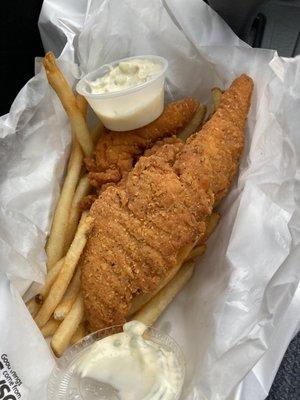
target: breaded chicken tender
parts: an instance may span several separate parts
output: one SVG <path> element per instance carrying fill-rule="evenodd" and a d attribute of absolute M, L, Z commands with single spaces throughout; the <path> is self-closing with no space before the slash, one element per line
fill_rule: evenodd
<path fill-rule="evenodd" d="M 222 96 L 219 108 L 203 128 L 184 143 L 175 138 L 167 139 L 157 144 L 140 158 L 122 185 L 107 188 L 92 205 L 90 213 L 95 220 L 81 259 L 82 273 L 82 289 L 86 315 L 92 331 L 108 326 L 124 323 L 135 296 L 153 292 L 164 278 L 205 235 L 207 217 L 212 213 L 214 205 L 226 195 L 237 171 L 239 161 L 243 148 L 245 123 L 249 108 L 253 85 L 251 78 L 243 74 L 233 82 L 231 86 Z M 130 166 L 132 161 L 128 161 L 126 168 Z"/>
<path fill-rule="evenodd" d="M 193 117 L 200 103 L 195 98 L 184 98 L 184 99 L 167 104 L 161 116 L 151 123 L 141 128 L 130 131 L 120 132 L 105 131 L 99 140 L 90 158 L 85 158 L 85 163 L 89 173 L 88 177 L 91 185 L 99 190 L 103 184 L 119 182 L 132 168 L 135 161 L 144 151 L 152 146 L 157 140 L 177 134 L 188 124 Z"/>

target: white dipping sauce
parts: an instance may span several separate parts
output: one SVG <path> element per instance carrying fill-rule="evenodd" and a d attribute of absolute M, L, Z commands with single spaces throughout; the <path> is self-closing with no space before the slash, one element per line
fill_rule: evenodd
<path fill-rule="evenodd" d="M 162 64 L 153 62 L 152 60 L 146 59 L 129 59 L 131 60 L 122 61 L 115 67 L 109 67 L 111 68 L 110 72 L 90 83 L 91 93 L 96 94 L 101 94 L 110 92 L 114 92 L 130 88 L 146 82 L 156 75 L 160 73 L 163 68 Z"/>
<path fill-rule="evenodd" d="M 147 328 L 144 324 L 136 321 L 132 321 L 125 324 L 123 328 L 125 332 L 109 336 L 93 344 L 89 350 L 79 359 L 74 370 L 83 378 L 91 378 L 95 380 L 112 386 L 118 393 L 119 399 L 124 400 L 170 400 L 174 398 L 178 390 L 180 375 L 180 369 L 177 358 L 173 352 L 161 347 L 153 341 L 144 339 L 142 335 Z"/>
<path fill-rule="evenodd" d="M 85 77 L 78 83 L 77 88 L 78 92 L 85 96 L 90 105 L 103 123 L 105 127 L 113 131 L 125 131 L 140 128 L 150 123 L 159 117 L 163 111 L 164 105 L 164 88 L 165 74 L 167 66 L 167 61 L 160 57 L 156 56 L 125 59 L 111 65 L 106 65 L 92 72 Z"/>

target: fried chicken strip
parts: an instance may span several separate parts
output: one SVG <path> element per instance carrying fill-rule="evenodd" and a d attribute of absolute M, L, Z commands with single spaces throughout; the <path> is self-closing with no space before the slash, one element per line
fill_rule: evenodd
<path fill-rule="evenodd" d="M 120 132 L 105 131 L 99 140 L 93 152 L 91 157 L 85 159 L 85 163 L 89 173 L 89 180 L 91 185 L 99 189 L 104 184 L 112 182 L 115 183 L 121 180 L 131 169 L 138 156 L 140 156 L 144 151 L 152 146 L 157 140 L 177 134 L 184 129 L 193 117 L 196 111 L 199 106 L 199 102 L 193 98 L 186 98 L 181 100 L 172 102 L 166 105 L 164 111 L 160 117 L 146 126 L 132 131 Z"/>
<path fill-rule="evenodd" d="M 90 327 L 94 330 L 124 322 L 135 296 L 153 292 L 168 273 L 182 263 L 194 245 L 204 237 L 207 218 L 212 212 L 214 204 L 225 196 L 237 171 L 239 159 L 243 148 L 245 123 L 249 108 L 253 84 L 251 78 L 243 75 L 234 81 L 229 89 L 222 95 L 219 108 L 213 116 L 204 126 L 201 131 L 193 135 L 185 144 L 176 138 L 160 144 L 140 158 L 122 186 L 107 188 L 92 205 L 91 212 L 94 223 L 81 259 L 82 271 L 82 289 L 85 308 Z"/>

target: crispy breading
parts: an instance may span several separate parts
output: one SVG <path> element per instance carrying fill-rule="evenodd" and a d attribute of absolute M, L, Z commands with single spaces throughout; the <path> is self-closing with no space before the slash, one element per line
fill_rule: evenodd
<path fill-rule="evenodd" d="M 194 135 L 184 144 L 178 140 L 171 139 L 161 143 L 141 157 L 122 185 L 108 188 L 100 195 L 91 208 L 91 214 L 94 218 L 94 223 L 81 259 L 82 271 L 82 289 L 87 318 L 93 330 L 124 322 L 134 296 L 153 291 L 170 270 L 178 263 L 179 255 L 187 251 L 205 235 L 207 217 L 211 214 L 214 204 L 226 194 L 237 170 L 239 158 L 243 148 L 244 127 L 249 107 L 253 84 L 249 77 L 241 75 L 223 95 L 218 110 L 202 130 Z"/>
<path fill-rule="evenodd" d="M 238 163 L 244 144 L 244 136 L 243 132 L 248 111 L 252 92 L 251 88 L 253 84 L 249 77 L 243 75 L 234 81 L 230 88 L 221 97 L 221 102 L 219 107 L 212 117 L 203 127 L 200 134 L 194 134 L 188 140 L 174 167 L 176 172 L 180 177 L 183 183 L 186 181 L 196 187 L 198 182 L 202 180 L 204 175 L 209 182 L 217 203 L 225 196 L 229 189 L 233 178 L 237 171 L 238 167 Z"/>
<path fill-rule="evenodd" d="M 111 182 L 115 183 L 119 181 L 131 170 L 133 165 L 136 160 L 146 149 L 151 147 L 157 140 L 177 134 L 188 124 L 194 115 L 200 103 L 195 98 L 184 98 L 184 99 L 167 104 L 161 116 L 151 123 L 141 128 L 130 131 L 120 132 L 105 131 L 99 140 L 93 152 L 91 157 L 85 159 L 85 163 L 89 173 L 89 178 L 90 184 L 98 189 L 104 184 Z"/>

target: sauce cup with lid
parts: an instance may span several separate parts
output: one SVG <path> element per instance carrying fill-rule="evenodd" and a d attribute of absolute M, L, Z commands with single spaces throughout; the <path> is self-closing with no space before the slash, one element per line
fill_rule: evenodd
<path fill-rule="evenodd" d="M 161 400 L 179 400 L 185 376 L 185 363 L 183 353 L 174 339 L 162 332 L 146 326 L 138 321 L 132 321 L 122 326 L 115 326 L 95 332 L 87 336 L 66 351 L 62 358 L 58 360 L 49 380 L 47 392 L 47 400 Z"/>
<path fill-rule="evenodd" d="M 142 55 L 121 59 L 109 64 L 104 65 L 92 72 L 84 76 L 78 83 L 76 87 L 77 91 L 86 98 L 91 107 L 98 116 L 106 128 L 115 131 L 125 131 L 139 128 L 148 124 L 158 118 L 163 111 L 164 103 L 164 88 L 165 76 L 168 65 L 167 60 L 162 57 L 153 55 Z M 111 71 L 121 65 L 133 63 L 136 61 L 141 63 L 144 61 L 151 63 L 156 67 L 156 73 L 149 75 L 149 78 L 141 80 L 136 79 L 136 83 L 124 88 L 120 85 L 120 90 L 116 90 L 117 77 L 113 83 L 114 87 L 113 91 L 108 90 L 100 93 L 93 92 L 93 84 L 110 74 Z"/>

